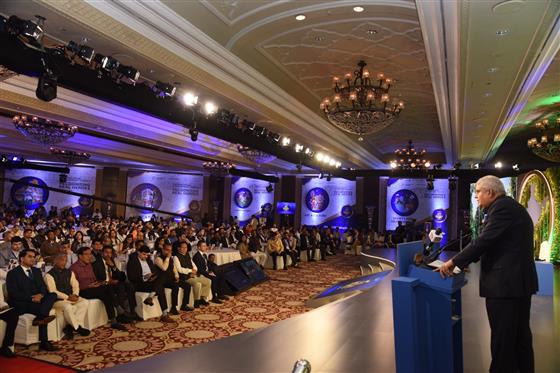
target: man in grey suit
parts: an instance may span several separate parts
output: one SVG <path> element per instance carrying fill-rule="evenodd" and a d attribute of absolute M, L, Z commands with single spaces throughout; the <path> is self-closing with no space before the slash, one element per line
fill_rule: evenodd
<path fill-rule="evenodd" d="M 497 177 L 489 175 L 479 179 L 476 185 L 476 198 L 480 207 L 488 211 L 480 236 L 472 241 L 464 250 L 444 264 L 438 269 L 443 276 L 450 276 L 455 266 L 463 268 L 473 261 L 481 260 L 480 285 L 480 296 L 486 298 L 486 307 L 491 330 L 491 350 L 492 360 L 489 372 L 534 372 L 534 360 L 530 322 L 531 296 L 539 289 L 533 251 L 533 224 L 530 216 L 524 207 L 510 197 L 506 196 L 503 184 Z"/>
<path fill-rule="evenodd" d="M 10 247 L 6 247 L 0 250 L 0 267 L 7 267 L 11 259 L 17 263 L 19 261 L 18 256 L 20 251 L 23 247 L 23 239 L 18 236 L 13 236 L 10 241 Z"/>

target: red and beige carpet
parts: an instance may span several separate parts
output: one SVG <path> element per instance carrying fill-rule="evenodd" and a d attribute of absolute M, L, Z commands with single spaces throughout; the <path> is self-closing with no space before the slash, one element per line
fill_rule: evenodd
<path fill-rule="evenodd" d="M 128 331 L 116 331 L 106 326 L 94 329 L 89 337 L 76 337 L 71 341 L 61 341 L 56 344 L 61 349 L 55 353 L 47 353 L 38 350 L 36 345 L 28 347 L 17 346 L 17 354 L 80 370 L 88 370 L 104 368 L 203 343 L 212 341 L 266 326 L 278 321 L 309 311 L 305 304 L 306 300 L 333 284 L 360 275 L 358 257 L 352 256 L 338 255 L 325 261 L 300 264 L 300 268 L 291 268 L 287 271 L 281 270 L 275 271 L 267 270 L 270 280 L 256 286 L 234 297 L 220 305 L 213 304 L 190 312 L 183 312 L 178 316 L 173 316 L 174 323 L 161 323 L 156 319 L 139 322 L 127 326 Z"/>

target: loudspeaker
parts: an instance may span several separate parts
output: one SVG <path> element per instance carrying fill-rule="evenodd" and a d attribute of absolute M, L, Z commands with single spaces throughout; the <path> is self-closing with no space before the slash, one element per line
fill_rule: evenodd
<path fill-rule="evenodd" d="M 39 78 L 39 79 L 36 91 L 36 96 L 40 99 L 47 102 L 51 101 L 57 97 L 57 78 L 51 74 L 47 74 L 43 73 Z"/>
<path fill-rule="evenodd" d="M 246 276 L 250 278 L 252 284 L 255 285 L 264 281 L 268 279 L 265 273 L 255 260 L 252 258 L 246 258 L 234 263 L 238 264 Z"/>
<path fill-rule="evenodd" d="M 220 271 L 223 277 L 227 283 L 232 289 L 235 292 L 243 291 L 250 288 L 252 285 L 250 278 L 246 275 L 236 263 L 228 263 L 220 266 Z"/>

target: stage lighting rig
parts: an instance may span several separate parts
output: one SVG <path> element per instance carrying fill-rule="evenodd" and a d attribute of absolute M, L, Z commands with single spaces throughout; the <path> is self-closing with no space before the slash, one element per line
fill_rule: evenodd
<path fill-rule="evenodd" d="M 45 18 L 36 14 L 37 22 L 22 19 L 14 15 L 12 15 L 3 23 L 4 29 L 10 34 L 17 37 L 25 44 L 35 49 L 43 50 L 43 45 L 42 41 L 44 34 L 43 27 Z"/>
<path fill-rule="evenodd" d="M 189 133 L 192 141 L 195 142 L 197 141 L 199 132 L 196 128 L 196 127 L 189 129 Z"/>
<path fill-rule="evenodd" d="M 93 62 L 95 64 L 95 68 L 99 70 L 100 72 L 102 71 L 111 72 L 117 69 L 117 68 L 120 64 L 119 61 L 114 58 L 110 56 L 105 56 L 101 54 L 98 53 L 94 55 Z"/>
<path fill-rule="evenodd" d="M 48 63 L 46 59 L 49 56 L 45 55 L 45 58 L 41 57 L 41 61 L 43 65 L 43 72 L 39 78 L 36 90 L 36 97 L 42 100 L 47 102 L 51 101 L 57 97 L 57 81 L 58 77 Z"/>
<path fill-rule="evenodd" d="M 140 76 L 140 72 L 138 70 L 131 66 L 121 65 L 119 64 L 116 69 L 117 73 L 121 76 L 119 76 L 119 80 L 124 80 L 129 82 L 134 85 L 136 83 Z"/>
<path fill-rule="evenodd" d="M 80 62 L 82 61 L 88 64 L 91 62 L 95 55 L 95 52 L 93 48 L 86 45 L 78 45 L 75 41 L 70 41 L 66 47 L 67 54 L 70 59 L 74 62 Z M 76 60 L 75 57 L 77 57 L 81 60 Z"/>
<path fill-rule="evenodd" d="M 153 90 L 157 93 L 158 97 L 173 97 L 176 91 L 176 87 L 173 85 L 159 81 L 157 81 L 155 86 L 154 86 Z"/>

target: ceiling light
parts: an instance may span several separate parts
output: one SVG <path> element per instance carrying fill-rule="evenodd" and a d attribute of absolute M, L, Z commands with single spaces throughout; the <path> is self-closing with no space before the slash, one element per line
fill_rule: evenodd
<path fill-rule="evenodd" d="M 496 31 L 496 35 L 500 36 L 504 36 L 508 34 L 509 33 L 509 29 L 501 29 Z"/>
<path fill-rule="evenodd" d="M 360 6 L 355 6 L 353 9 L 354 12 L 360 13 L 364 11 L 364 8 Z"/>
<path fill-rule="evenodd" d="M 324 163 L 328 164 L 330 162 L 331 158 L 327 155 L 326 154 L 323 158 L 322 162 L 323 160 L 323 164 Z"/>
<path fill-rule="evenodd" d="M 320 162 L 323 160 L 324 156 L 324 154 L 320 152 L 316 154 L 316 160 Z"/>
<path fill-rule="evenodd" d="M 290 145 L 291 139 L 288 137 L 283 137 L 282 140 L 281 144 L 285 147 Z"/>
<path fill-rule="evenodd" d="M 186 106 L 193 106 L 197 104 L 198 102 L 198 96 L 197 96 L 190 92 L 188 92 L 183 95 L 183 101 Z"/>
<path fill-rule="evenodd" d="M 499 69 L 496 67 L 492 67 L 488 68 L 487 72 L 490 73 L 494 73 L 498 71 Z"/>
<path fill-rule="evenodd" d="M 340 168 L 342 164 L 341 163 L 340 161 L 337 161 L 335 165 L 337 168 Z"/>
<path fill-rule="evenodd" d="M 378 33 L 378 31 L 374 29 L 370 29 L 366 32 L 370 35 L 374 35 Z"/>
<path fill-rule="evenodd" d="M 513 170 L 518 171 L 519 169 L 519 165 L 517 164 L 515 164 L 512 166 Z"/>
<path fill-rule="evenodd" d="M 498 169 L 502 168 L 503 165 L 502 162 L 499 161 L 495 163 L 494 166 L 494 167 Z"/>
<path fill-rule="evenodd" d="M 487 98 L 492 96 L 492 93 L 490 92 L 485 92 L 483 95 L 483 97 Z"/>
<path fill-rule="evenodd" d="M 296 153 L 300 153 L 303 150 L 304 146 L 299 144 L 296 144 L 295 147 L 295 151 Z"/>
<path fill-rule="evenodd" d="M 477 169 L 481 168 L 480 167 L 480 164 L 478 163 L 474 163 L 476 164 L 473 164 L 472 168 Z"/>
<path fill-rule="evenodd" d="M 216 113 L 218 108 L 217 107 L 213 102 L 209 101 L 205 103 L 204 109 L 207 115 L 212 115 Z"/>
<path fill-rule="evenodd" d="M 309 155 L 311 151 L 311 149 L 310 148 L 306 148 L 304 153 L 307 155 Z"/>
<path fill-rule="evenodd" d="M 306 16 L 302 14 L 298 14 L 300 15 L 296 15 L 295 19 L 298 21 L 302 21 L 306 19 Z"/>
<path fill-rule="evenodd" d="M 335 166 L 336 162 L 336 160 L 331 158 L 329 161 L 329 165 L 331 166 Z"/>

